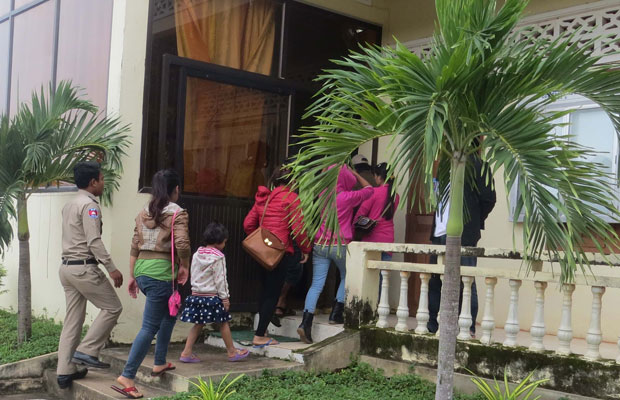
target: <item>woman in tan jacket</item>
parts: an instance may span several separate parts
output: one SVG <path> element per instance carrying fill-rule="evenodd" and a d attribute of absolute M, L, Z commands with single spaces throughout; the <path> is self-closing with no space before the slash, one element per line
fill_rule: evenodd
<path fill-rule="evenodd" d="M 131 348 L 128 360 L 122 373 L 116 380 L 123 388 L 111 387 L 129 398 L 141 398 L 142 394 L 135 388 L 134 381 L 137 370 L 148 352 L 152 339 L 157 335 L 154 366 L 151 376 L 159 376 L 168 370 L 176 369 L 174 365 L 166 360 L 167 351 L 176 318 L 169 315 L 168 300 L 173 291 L 172 284 L 171 253 L 171 229 L 173 216 L 176 212 L 174 223 L 174 244 L 180 265 L 174 270 L 179 272 L 176 279 L 181 285 L 187 281 L 191 253 L 188 228 L 188 213 L 174 202 L 178 201 L 180 180 L 178 174 L 172 170 L 162 170 L 155 174 L 152 181 L 152 196 L 150 202 L 136 217 L 130 255 L 130 277 L 128 289 L 131 297 L 136 298 L 139 290 L 146 295 L 146 301 L 142 326 Z"/>

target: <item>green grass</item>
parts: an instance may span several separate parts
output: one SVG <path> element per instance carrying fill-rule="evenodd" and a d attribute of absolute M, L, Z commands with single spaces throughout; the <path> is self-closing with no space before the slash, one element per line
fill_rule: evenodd
<path fill-rule="evenodd" d="M 364 363 L 356 363 L 349 367 L 337 372 L 319 374 L 295 371 L 274 375 L 266 371 L 258 378 L 245 377 L 238 381 L 232 388 L 235 392 L 226 400 L 265 399 L 281 400 L 288 399 L 310 399 L 315 400 L 348 399 L 366 399 L 371 400 L 400 399 L 433 400 L 435 396 L 435 389 L 434 385 L 413 374 L 399 375 L 389 378 L 384 377 L 381 372 Z M 158 400 L 183 400 L 190 399 L 190 395 L 197 395 L 196 391 L 169 397 L 163 397 Z M 469 396 L 457 394 L 454 399 L 465 400 L 480 400 L 483 396 Z"/>
<path fill-rule="evenodd" d="M 62 329 L 62 325 L 54 322 L 51 318 L 43 317 L 33 317 L 32 324 L 32 336 L 29 341 L 18 347 L 17 344 L 17 314 L 4 310 L 0 310 L 0 364 L 10 363 L 57 351 L 60 334 Z"/>

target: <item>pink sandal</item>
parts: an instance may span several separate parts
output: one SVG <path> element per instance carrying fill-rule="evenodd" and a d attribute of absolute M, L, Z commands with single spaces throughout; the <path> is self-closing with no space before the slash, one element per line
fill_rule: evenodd
<path fill-rule="evenodd" d="M 185 357 L 181 356 L 178 360 L 184 363 L 198 363 L 202 361 L 194 354 L 190 355 L 192 356 Z"/>
<path fill-rule="evenodd" d="M 235 355 L 231 357 L 228 357 L 228 361 L 233 362 L 241 361 L 242 360 L 248 357 L 250 353 L 248 350 L 241 350 L 237 349 Z M 241 353 L 239 352 L 240 350 L 241 352 Z"/>

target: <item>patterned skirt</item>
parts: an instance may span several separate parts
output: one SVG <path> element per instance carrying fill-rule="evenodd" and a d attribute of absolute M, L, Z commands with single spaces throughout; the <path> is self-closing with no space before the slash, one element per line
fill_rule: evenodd
<path fill-rule="evenodd" d="M 220 298 L 216 296 L 207 297 L 197 296 L 188 296 L 185 301 L 183 310 L 180 317 L 181 321 L 198 324 L 217 323 L 229 322 L 232 318 L 230 314 L 226 311 Z"/>

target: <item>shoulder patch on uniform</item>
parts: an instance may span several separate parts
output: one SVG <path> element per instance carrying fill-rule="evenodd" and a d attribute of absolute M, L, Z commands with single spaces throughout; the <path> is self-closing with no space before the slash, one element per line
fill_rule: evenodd
<path fill-rule="evenodd" d="M 99 212 L 97 208 L 90 208 L 88 211 L 88 215 L 92 218 L 98 218 L 99 216 Z"/>

